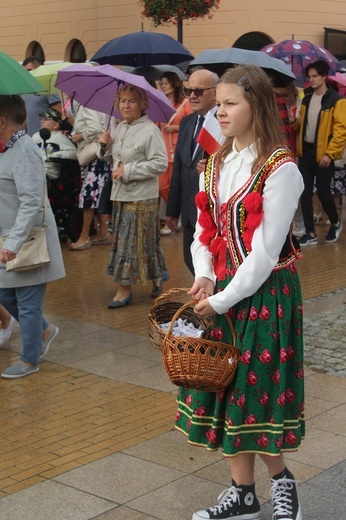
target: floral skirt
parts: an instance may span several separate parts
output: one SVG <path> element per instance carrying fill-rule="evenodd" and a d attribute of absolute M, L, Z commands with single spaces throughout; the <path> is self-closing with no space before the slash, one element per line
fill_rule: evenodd
<path fill-rule="evenodd" d="M 334 194 L 346 195 L 346 168 L 342 168 L 344 169 L 335 169 L 331 185 L 333 195 Z"/>
<path fill-rule="evenodd" d="M 304 408 L 302 302 L 299 280 L 295 265 L 272 272 L 268 279 L 254 295 L 243 300 L 229 310 L 235 329 L 237 338 L 236 345 L 240 351 L 241 357 L 236 376 L 224 392 L 214 393 L 179 388 L 177 399 L 178 409 L 175 427 L 186 435 L 189 443 L 205 447 L 210 450 L 221 448 L 225 457 L 232 457 L 242 453 L 260 453 L 274 456 L 286 451 L 296 451 L 305 433 Z M 217 315 L 213 326 L 212 335 L 216 341 L 231 342 L 232 338 L 227 322 L 223 315 Z M 230 282 L 229 277 L 226 281 L 218 282 L 216 289 L 223 288 Z"/>
<path fill-rule="evenodd" d="M 110 169 L 109 163 L 96 159 L 93 162 L 86 166 L 81 168 L 81 174 L 82 184 L 79 196 L 79 208 L 90 209 L 97 209 L 98 207 L 100 195 L 103 187 L 109 175 Z"/>
<path fill-rule="evenodd" d="M 113 280 L 123 285 L 145 284 L 149 280 L 154 280 L 161 277 L 166 268 L 165 259 L 160 247 L 160 231 L 158 213 L 158 198 L 148 200 L 129 202 L 114 202 L 112 215 L 113 237 L 113 243 L 107 272 L 112 276 Z"/>

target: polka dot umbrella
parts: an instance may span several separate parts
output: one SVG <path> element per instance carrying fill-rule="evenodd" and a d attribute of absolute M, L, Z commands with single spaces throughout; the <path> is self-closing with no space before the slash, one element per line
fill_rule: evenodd
<path fill-rule="evenodd" d="M 275 58 L 280 59 L 290 66 L 297 79 L 298 82 L 305 83 L 308 79 L 304 71 L 306 66 L 320 59 L 322 59 L 328 63 L 331 73 L 335 74 L 335 73 L 339 68 L 339 61 L 326 49 L 318 45 L 305 40 L 295 40 L 293 39 L 267 45 L 260 50 Z"/>

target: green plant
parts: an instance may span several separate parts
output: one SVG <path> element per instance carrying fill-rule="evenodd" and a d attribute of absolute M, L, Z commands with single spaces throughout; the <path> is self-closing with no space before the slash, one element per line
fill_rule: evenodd
<path fill-rule="evenodd" d="M 143 7 L 142 16 L 152 19 L 154 27 L 155 26 L 171 24 L 177 25 L 183 21 L 188 19 L 193 20 L 207 16 L 211 18 L 213 13 L 219 8 L 220 0 L 139 0 L 139 2 Z"/>

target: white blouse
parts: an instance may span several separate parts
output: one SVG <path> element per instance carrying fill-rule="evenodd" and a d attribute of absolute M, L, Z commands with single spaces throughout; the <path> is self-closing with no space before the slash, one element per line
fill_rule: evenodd
<path fill-rule="evenodd" d="M 282 165 L 266 180 L 263 192 L 263 218 L 261 223 L 254 233 L 252 241 L 252 250 L 238 269 L 231 282 L 221 291 L 209 298 L 209 303 L 218 314 L 223 314 L 230 308 L 243 299 L 254 294 L 267 279 L 278 261 L 281 250 L 285 241 L 298 204 L 299 199 L 304 187 L 302 177 L 296 165 L 291 162 Z M 251 174 L 251 168 L 255 158 L 255 146 L 251 146 L 238 152 L 233 145 L 233 150 L 227 157 L 219 174 L 218 187 L 218 200 L 220 204 L 227 202 L 232 195 L 247 181 Z M 209 278 L 215 283 L 216 279 L 213 268 L 212 256 L 207 247 L 199 241 L 199 235 L 203 231 L 197 221 L 194 239 L 191 249 L 196 278 L 203 277 Z M 200 175 L 200 191 L 204 190 L 204 174 Z"/>

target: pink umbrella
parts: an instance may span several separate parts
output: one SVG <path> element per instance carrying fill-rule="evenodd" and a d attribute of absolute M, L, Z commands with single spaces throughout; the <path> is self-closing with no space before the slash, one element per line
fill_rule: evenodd
<path fill-rule="evenodd" d="M 329 80 L 336 83 L 338 88 L 339 93 L 343 95 L 344 96 L 346 96 L 346 74 L 343 74 L 336 71 L 335 76 L 329 76 L 328 79 Z"/>
<path fill-rule="evenodd" d="M 57 80 L 55 86 L 73 98 L 83 106 L 101 112 L 121 118 L 120 112 L 114 108 L 114 101 L 117 90 L 128 84 L 139 87 L 145 91 L 149 101 L 149 107 L 146 111 L 149 118 L 155 122 L 168 122 L 175 112 L 175 110 L 164 94 L 150 85 L 143 76 L 127 73 L 110 65 L 104 65 L 91 67 L 83 64 L 78 64 L 66 68 L 58 72 Z"/>

